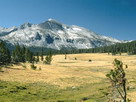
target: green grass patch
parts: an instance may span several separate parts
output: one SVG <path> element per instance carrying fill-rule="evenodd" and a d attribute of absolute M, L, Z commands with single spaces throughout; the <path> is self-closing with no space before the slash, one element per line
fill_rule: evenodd
<path fill-rule="evenodd" d="M 82 100 L 86 102 L 105 102 L 106 100 L 105 92 L 106 94 L 107 92 L 107 86 L 104 82 L 100 83 L 96 83 L 83 85 L 78 87 L 74 86 L 72 87 L 68 87 L 64 89 L 61 89 L 60 87 L 53 85 L 52 85 L 45 83 L 40 82 L 34 83 L 27 83 L 25 84 L 17 82 L 14 82 L 0 81 L 0 102 L 79 102 Z"/>

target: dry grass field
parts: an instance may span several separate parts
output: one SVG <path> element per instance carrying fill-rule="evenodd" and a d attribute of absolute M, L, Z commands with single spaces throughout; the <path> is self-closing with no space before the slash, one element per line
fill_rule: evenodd
<path fill-rule="evenodd" d="M 116 58 L 122 61 L 123 63 L 128 65 L 128 68 L 125 70 L 127 74 L 128 84 L 131 88 L 128 92 L 128 97 L 133 101 L 131 102 L 136 102 L 136 75 L 136 57 L 135 55 L 131 56 L 125 54 L 121 55 L 112 56 L 112 55 L 105 54 L 101 54 L 97 53 L 98 54 L 69 54 L 68 53 L 66 61 L 64 58 L 66 57 L 63 55 L 57 55 L 53 56 L 53 60 L 51 64 L 52 65 L 47 65 L 40 62 L 38 64 L 34 64 L 38 67 L 37 68 L 36 70 L 32 70 L 29 63 L 22 63 L 18 65 L 9 66 L 5 68 L 2 68 L 3 72 L 0 72 L 0 80 L 3 81 L 14 83 L 15 82 L 26 84 L 33 83 L 44 83 L 59 87 L 59 90 L 66 90 L 68 91 L 68 88 L 79 88 L 84 87 L 86 86 L 85 90 L 79 91 L 80 95 L 81 97 L 87 95 L 90 97 L 89 94 L 97 98 L 98 91 L 104 88 L 108 85 L 110 85 L 110 83 L 108 83 L 108 80 L 105 75 L 113 68 L 112 61 Z M 91 100 L 90 98 L 90 100 L 86 100 L 86 102 L 101 102 L 99 101 L 95 101 L 95 99 Z M 69 98 L 66 94 L 67 100 L 71 99 L 69 94 Z M 78 95 L 74 97 L 75 100 L 78 99 Z M 77 102 L 79 101 L 66 101 L 69 102 Z M 46 102 L 55 102 L 50 100 Z M 89 60 L 93 60 L 91 61 L 89 63 Z M 70 91 L 66 93 L 70 93 L 71 95 Z M 96 86 L 96 91 L 95 88 L 95 84 Z M 4 102 L 5 101 L 0 101 L 0 102 Z M 77 60 L 74 59 L 77 58 Z M 38 69 L 42 68 L 41 69 L 41 70 Z M 93 88 L 92 90 L 90 89 Z M 41 102 L 43 101 L 38 101 Z M 58 102 L 60 101 L 55 101 Z M 103 102 L 105 101 L 100 101 Z"/>

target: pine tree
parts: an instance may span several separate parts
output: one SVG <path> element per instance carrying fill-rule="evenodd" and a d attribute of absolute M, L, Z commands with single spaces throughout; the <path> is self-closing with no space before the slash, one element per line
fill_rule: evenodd
<path fill-rule="evenodd" d="M 120 99 L 120 101 L 127 102 L 127 98 L 126 83 L 126 74 L 123 67 L 123 63 L 120 61 L 116 59 L 115 59 L 113 63 L 114 65 L 114 69 L 110 71 L 110 73 L 106 75 L 109 79 L 112 85 L 112 90 L 111 97 L 110 101 L 116 101 L 116 99 Z M 127 66 L 126 67 L 127 69 Z"/>
<path fill-rule="evenodd" d="M 39 62 L 39 53 L 37 51 L 36 56 L 36 63 Z"/>
<path fill-rule="evenodd" d="M 6 62 L 9 63 L 11 62 L 11 56 L 10 52 L 8 48 L 6 48 L 6 56 L 7 54 L 6 58 Z"/>
<path fill-rule="evenodd" d="M 16 53 L 14 49 L 12 52 L 12 58 L 11 56 L 12 62 L 17 62 L 15 61 L 16 59 Z"/>
<path fill-rule="evenodd" d="M 43 49 L 42 47 L 41 54 L 41 61 L 45 60 L 44 59 L 43 54 Z"/>
<path fill-rule="evenodd" d="M 29 49 L 24 47 L 25 46 L 21 47 L 20 46 L 18 43 L 15 48 L 12 52 L 12 61 L 14 62 L 18 62 L 16 63 L 20 62 L 24 62 L 28 61 L 28 62 L 32 63 L 34 59 L 33 54 Z"/>
<path fill-rule="evenodd" d="M 15 48 L 12 53 L 14 55 L 12 55 L 14 63 L 15 62 L 23 62 L 23 57 L 20 45 L 18 43 L 15 47 Z"/>
<path fill-rule="evenodd" d="M 65 61 L 67 58 L 67 52 L 65 55 Z"/>
<path fill-rule="evenodd" d="M 11 62 L 11 57 L 9 49 L 7 48 L 5 43 L 2 41 L 0 43 L 0 65 L 2 65 L 7 64 Z"/>
<path fill-rule="evenodd" d="M 27 48 L 25 54 L 25 60 L 31 63 L 34 61 L 34 57 L 32 52 Z"/>
<path fill-rule="evenodd" d="M 25 58 L 26 48 L 24 45 L 21 50 L 23 51 L 21 51 L 22 53 L 22 62 L 26 62 Z"/>
<path fill-rule="evenodd" d="M 45 59 L 44 63 L 47 64 L 51 64 L 52 58 L 52 54 L 51 50 L 50 50 Z"/>

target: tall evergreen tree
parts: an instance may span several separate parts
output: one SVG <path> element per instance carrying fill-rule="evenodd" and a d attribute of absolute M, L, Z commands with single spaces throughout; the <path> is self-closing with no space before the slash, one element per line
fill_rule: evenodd
<path fill-rule="evenodd" d="M 52 54 L 51 50 L 50 50 L 47 55 L 44 62 L 46 64 L 51 64 L 52 58 Z"/>
<path fill-rule="evenodd" d="M 36 63 L 39 62 L 39 53 L 37 51 L 36 56 Z"/>
<path fill-rule="evenodd" d="M 126 74 L 123 67 L 123 63 L 120 61 L 116 59 L 115 59 L 113 63 L 114 65 L 114 69 L 111 70 L 109 74 L 106 75 L 110 81 L 112 86 L 112 91 L 110 99 L 110 101 L 114 102 L 117 100 L 115 99 L 120 99 L 120 102 L 127 102 L 127 98 L 126 83 Z M 127 69 L 127 64 L 126 67 Z"/>
<path fill-rule="evenodd" d="M 6 62 L 9 63 L 11 62 L 11 56 L 10 52 L 8 48 L 6 48 Z"/>
<path fill-rule="evenodd" d="M 25 60 L 31 63 L 32 63 L 34 59 L 33 58 L 33 54 L 27 47 L 26 49 L 25 56 Z"/>
<path fill-rule="evenodd" d="M 42 47 L 41 54 L 41 61 L 45 60 L 44 59 L 43 54 L 43 49 Z"/>
<path fill-rule="evenodd" d="M 34 60 L 33 57 L 34 59 L 33 54 L 28 48 L 23 47 L 25 46 L 21 47 L 20 46 L 18 43 L 15 48 L 12 52 L 12 61 L 15 62 L 24 62 L 28 61 L 28 62 L 32 63 L 32 61 Z"/>
<path fill-rule="evenodd" d="M 15 49 L 14 49 L 12 54 L 13 54 L 12 58 L 13 56 L 13 61 L 16 62 L 23 62 L 23 57 L 20 45 L 18 43 L 15 47 Z"/>
<path fill-rule="evenodd" d="M 2 41 L 0 43 L 0 65 L 7 64 L 11 62 L 11 57 L 9 49 L 7 48 L 5 43 Z"/>
<path fill-rule="evenodd" d="M 21 51 L 22 53 L 22 62 L 26 62 L 25 58 L 26 48 L 24 45 L 21 50 L 23 51 Z"/>

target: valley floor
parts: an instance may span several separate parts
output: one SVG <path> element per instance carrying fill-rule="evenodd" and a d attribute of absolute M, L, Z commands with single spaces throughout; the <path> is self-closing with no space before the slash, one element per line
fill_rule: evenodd
<path fill-rule="evenodd" d="M 135 55 L 131 56 L 125 54 L 121 55 L 112 56 L 112 55 L 105 54 L 101 54 L 97 53 L 98 54 L 69 54 L 67 55 L 67 59 L 65 61 L 65 55 L 57 55 L 53 56 L 53 60 L 51 65 L 46 65 L 41 62 L 37 63 L 39 64 L 34 64 L 38 67 L 37 68 L 36 70 L 32 70 L 29 63 L 22 63 L 18 65 L 9 66 L 2 68 L 2 70 L 0 73 L 0 102 L 29 102 L 27 101 L 34 102 L 79 102 L 83 101 L 88 102 L 106 102 L 107 100 L 107 95 L 109 91 L 108 86 L 110 86 L 109 80 L 105 76 L 113 67 L 112 61 L 116 58 L 122 61 L 123 63 L 128 65 L 128 68 L 124 70 L 127 72 L 128 86 L 131 86 L 130 90 L 128 90 L 128 97 L 133 101 L 131 102 L 135 102 L 136 98 L 136 64 L 136 57 Z"/>

